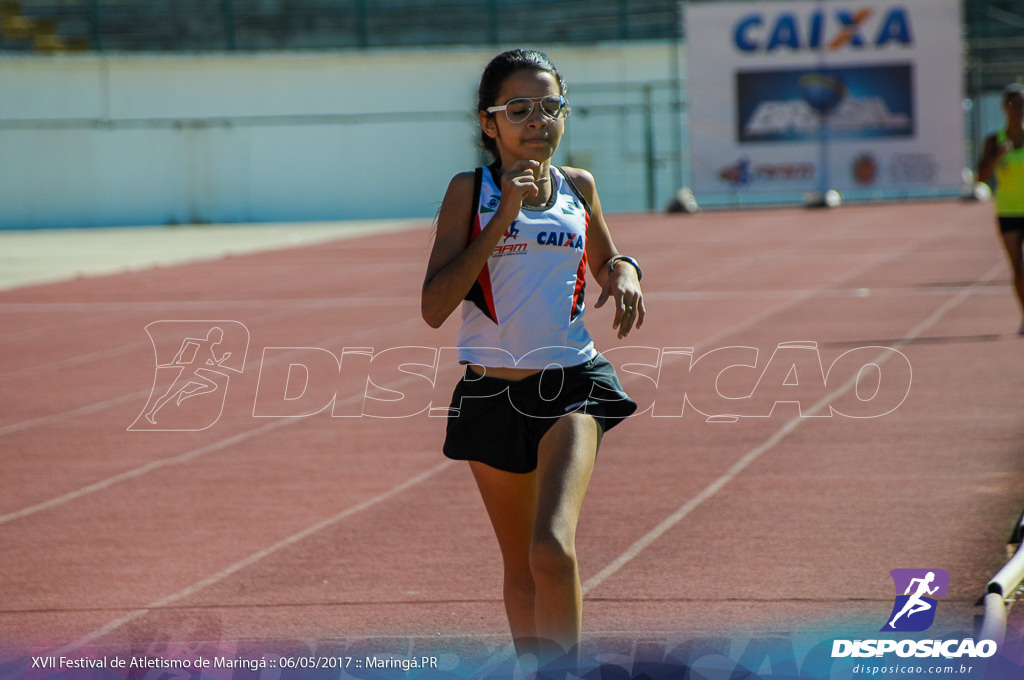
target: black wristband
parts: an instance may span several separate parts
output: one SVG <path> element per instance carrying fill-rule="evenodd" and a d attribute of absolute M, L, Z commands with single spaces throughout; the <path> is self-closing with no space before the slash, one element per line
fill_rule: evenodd
<path fill-rule="evenodd" d="M 609 274 L 613 273 L 615 264 L 620 261 L 624 261 L 631 265 L 635 269 L 638 280 L 642 280 L 642 270 L 636 259 L 632 257 L 624 255 L 615 255 L 608 260 L 608 270 Z"/>

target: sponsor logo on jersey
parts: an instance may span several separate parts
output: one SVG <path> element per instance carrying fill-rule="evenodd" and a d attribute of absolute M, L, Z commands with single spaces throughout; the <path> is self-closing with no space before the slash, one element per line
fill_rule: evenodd
<path fill-rule="evenodd" d="M 572 248 L 583 251 L 584 247 L 584 239 L 582 234 L 573 232 L 553 231 L 542 231 L 538 233 L 537 240 L 539 245 L 566 247 Z"/>

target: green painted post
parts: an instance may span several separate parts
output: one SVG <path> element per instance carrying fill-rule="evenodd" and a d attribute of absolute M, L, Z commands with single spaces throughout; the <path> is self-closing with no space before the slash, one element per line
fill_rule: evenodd
<path fill-rule="evenodd" d="M 651 211 L 655 210 L 656 180 L 655 155 L 654 125 L 653 116 L 653 86 L 646 83 L 643 87 L 644 111 L 644 140 L 646 197 L 647 209 Z"/>

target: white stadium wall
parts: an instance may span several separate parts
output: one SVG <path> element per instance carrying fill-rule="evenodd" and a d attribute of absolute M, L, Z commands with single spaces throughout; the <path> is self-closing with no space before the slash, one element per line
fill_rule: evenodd
<path fill-rule="evenodd" d="M 426 217 L 434 215 L 451 175 L 480 162 L 472 111 L 478 74 L 497 49 L 355 51 L 349 52 L 157 55 L 111 54 L 0 58 L 0 228 L 29 228 Z M 649 82 L 678 83 L 680 51 L 674 43 L 617 44 L 544 48 L 569 81 L 570 93 L 615 99 L 615 88 Z M 589 160 L 603 166 L 614 184 L 601 194 L 609 211 L 644 208 L 645 170 L 634 161 L 646 130 L 624 112 L 590 125 L 584 108 L 578 121 L 575 114 L 558 162 Z M 680 136 L 678 108 L 668 127 L 657 132 L 663 138 Z M 610 141 L 606 127 L 618 121 L 632 129 L 614 131 L 628 141 Z M 673 191 L 673 179 L 662 173 L 659 194 Z"/>

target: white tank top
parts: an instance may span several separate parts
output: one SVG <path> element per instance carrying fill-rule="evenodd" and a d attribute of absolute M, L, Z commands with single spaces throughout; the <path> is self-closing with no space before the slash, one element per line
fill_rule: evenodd
<path fill-rule="evenodd" d="M 497 244 L 462 305 L 462 324 L 458 335 L 459 361 L 487 366 L 542 369 L 552 365 L 571 366 L 586 362 L 598 355 L 593 342 L 584 326 L 584 293 L 587 264 L 586 239 L 590 218 L 589 207 L 578 191 L 559 169 L 551 167 L 552 197 L 546 206 L 535 208 L 525 206 Z M 500 201 L 500 190 L 489 168 L 477 168 L 471 240 L 475 239 L 491 219 Z"/>

